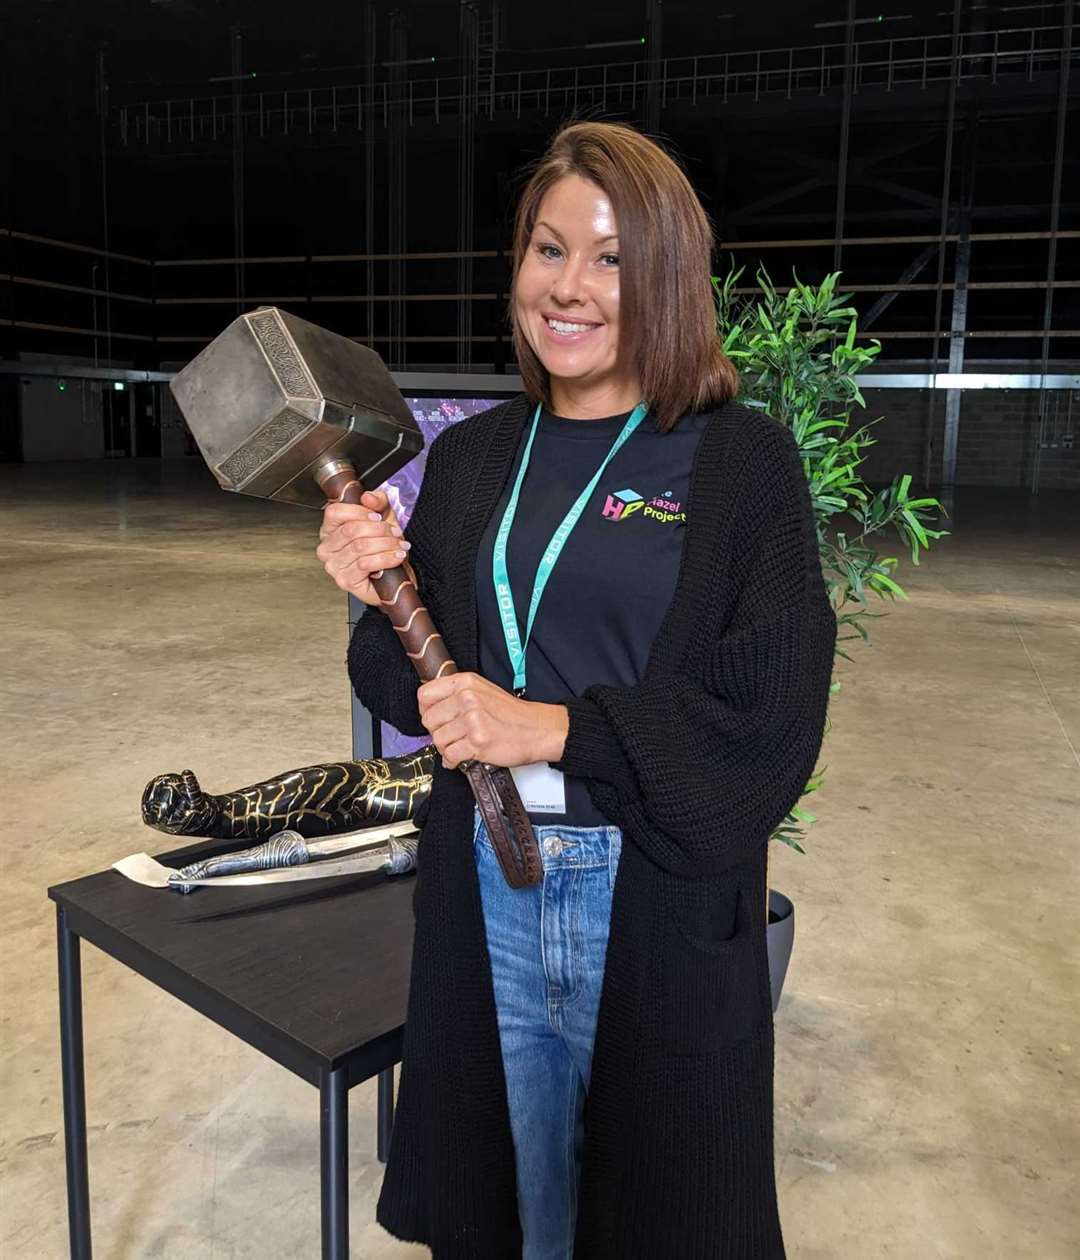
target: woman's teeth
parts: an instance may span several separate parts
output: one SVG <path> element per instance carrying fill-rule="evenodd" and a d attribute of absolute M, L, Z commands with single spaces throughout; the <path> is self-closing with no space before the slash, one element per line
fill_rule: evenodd
<path fill-rule="evenodd" d="M 589 324 L 572 323 L 550 319 L 545 320 L 549 327 L 555 331 L 562 334 L 571 334 L 585 332 L 589 331 L 597 325 Z"/>

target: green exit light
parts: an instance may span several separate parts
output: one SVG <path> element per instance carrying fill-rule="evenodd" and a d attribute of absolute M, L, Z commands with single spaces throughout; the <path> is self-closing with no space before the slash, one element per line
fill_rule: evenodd
<path fill-rule="evenodd" d="M 66 390 L 67 384 L 65 380 L 59 379 L 57 383 L 58 390 L 62 392 Z"/>
<path fill-rule="evenodd" d="M 114 390 L 118 391 L 122 391 L 126 388 L 124 382 L 120 381 L 114 381 Z"/>

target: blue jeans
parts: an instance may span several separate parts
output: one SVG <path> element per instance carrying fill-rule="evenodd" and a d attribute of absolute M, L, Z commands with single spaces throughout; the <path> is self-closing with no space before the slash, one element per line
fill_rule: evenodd
<path fill-rule="evenodd" d="M 519 1214 L 523 1235 L 522 1260 L 570 1260 L 573 1254 L 578 1185 L 584 1137 L 583 1108 L 590 1081 L 592 1051 L 605 962 L 613 890 L 623 841 L 619 827 L 535 826 L 544 872 L 541 882 L 524 890 L 508 887 L 478 810 L 474 809 L 474 852 L 483 906 L 515 1154 Z"/>

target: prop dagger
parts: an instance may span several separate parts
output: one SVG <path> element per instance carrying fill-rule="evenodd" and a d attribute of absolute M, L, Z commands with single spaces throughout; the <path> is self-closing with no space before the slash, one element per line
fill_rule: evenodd
<path fill-rule="evenodd" d="M 365 487 L 380 485 L 417 454 L 424 444 L 420 430 L 381 359 L 372 350 L 274 307 L 264 307 L 237 318 L 171 381 L 171 390 L 218 484 L 227 490 L 321 508 L 328 499 L 358 504 Z M 537 883 L 543 871 L 535 835 L 509 769 L 472 761 L 462 764 L 509 886 L 517 888 Z M 405 568 L 401 565 L 372 580 L 375 590 L 419 676 L 426 681 L 458 670 Z"/>
<path fill-rule="evenodd" d="M 192 893 L 198 886 L 229 887 L 239 885 L 263 885 L 379 871 L 389 874 L 405 874 L 415 869 L 418 831 L 409 820 L 353 835 L 320 840 L 306 840 L 297 832 L 286 829 L 262 844 L 248 849 L 201 860 L 176 870 L 165 866 L 143 852 L 114 863 L 114 868 L 131 880 L 153 887 L 167 887 L 181 893 Z"/>

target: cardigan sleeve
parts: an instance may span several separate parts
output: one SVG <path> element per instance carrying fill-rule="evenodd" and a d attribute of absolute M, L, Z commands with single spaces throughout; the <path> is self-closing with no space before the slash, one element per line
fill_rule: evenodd
<path fill-rule="evenodd" d="M 350 681 L 359 700 L 373 715 L 390 723 L 405 735 L 422 736 L 428 733 L 421 722 L 416 695 L 421 681 L 388 617 L 379 606 L 367 606 L 354 626 L 347 652 L 347 664 Z M 438 545 L 440 534 L 436 518 L 440 484 L 445 457 L 446 429 L 430 445 L 418 495 L 403 536 L 413 545 L 407 556 L 417 577 L 419 594 L 438 626 L 439 591 L 442 569 Z"/>
<path fill-rule="evenodd" d="M 732 570 L 738 572 L 738 584 L 725 625 L 702 651 L 693 672 L 683 668 L 629 687 L 597 685 L 560 701 L 569 709 L 569 729 L 562 758 L 550 765 L 586 779 L 595 805 L 628 833 L 657 865 L 676 875 L 706 876 L 749 857 L 784 819 L 811 779 L 823 738 L 837 627 L 821 571 L 809 491 L 793 437 L 782 429 L 777 439 L 764 443 L 767 462 L 750 461 L 761 470 L 749 482 L 754 498 L 744 519 L 760 523 L 758 544 L 745 547 L 746 563 L 739 563 L 739 546 L 731 546 Z M 709 595 L 703 591 L 695 615 L 708 616 Z"/>

